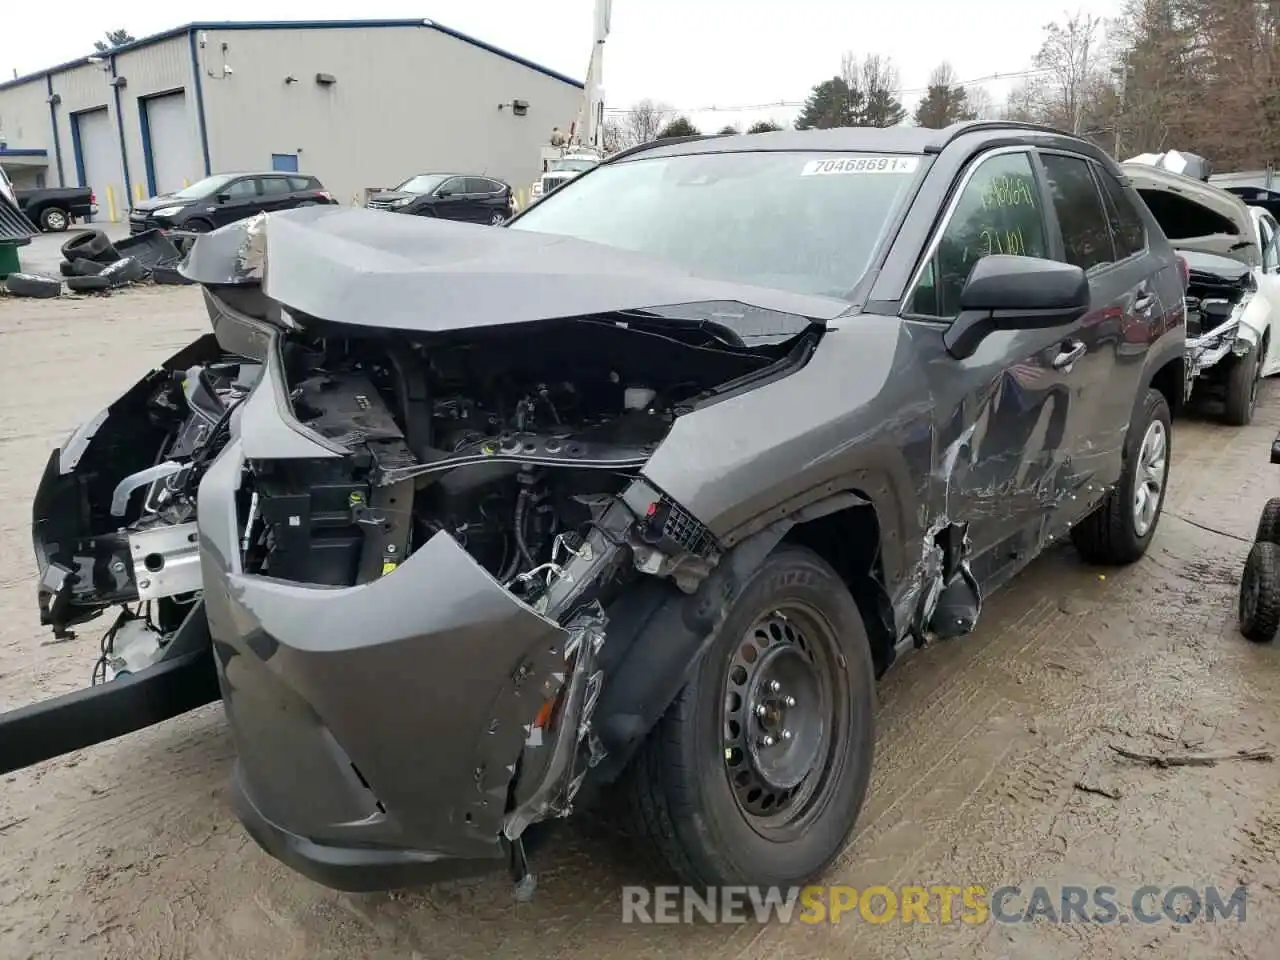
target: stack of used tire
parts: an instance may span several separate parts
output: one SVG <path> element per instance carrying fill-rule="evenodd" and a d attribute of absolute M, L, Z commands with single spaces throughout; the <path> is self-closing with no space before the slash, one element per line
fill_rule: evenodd
<path fill-rule="evenodd" d="M 31 274 L 12 274 L 5 282 L 8 292 L 18 296 L 53 298 L 61 295 L 64 280 L 68 290 L 78 293 L 103 293 L 149 279 L 157 283 L 188 283 L 177 270 L 182 258 L 175 246 L 158 230 L 146 231 L 113 244 L 103 231 L 90 230 L 77 233 L 60 247 L 64 260 L 58 265 L 63 280 Z"/>

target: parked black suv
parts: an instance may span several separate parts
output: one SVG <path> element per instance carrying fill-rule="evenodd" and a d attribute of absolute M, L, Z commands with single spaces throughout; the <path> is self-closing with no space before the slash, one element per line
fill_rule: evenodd
<path fill-rule="evenodd" d="M 151 228 L 197 232 L 205 232 L 256 214 L 321 204 L 338 203 L 316 177 L 297 173 L 265 172 L 222 174 L 210 176 L 174 193 L 151 198 L 136 205 L 130 212 L 130 232 L 135 234 Z"/>
<path fill-rule="evenodd" d="M 442 173 L 430 173 L 412 176 L 392 189 L 374 194 L 366 204 L 367 208 L 444 219 L 497 225 L 505 221 L 515 213 L 512 187 L 503 181 L 490 177 Z"/>

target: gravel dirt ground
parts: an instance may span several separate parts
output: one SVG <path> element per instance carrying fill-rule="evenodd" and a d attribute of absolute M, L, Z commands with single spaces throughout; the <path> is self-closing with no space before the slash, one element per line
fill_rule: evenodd
<path fill-rule="evenodd" d="M 212 706 L 167 724 L 6 777 L 0 787 L 0 956 L 7 958 L 299 958 L 552 957 L 849 958 L 1184 958 L 1273 956 L 1280 929 L 1280 763 L 1246 762 L 1164 769 L 1122 759 L 1111 749 L 1225 751 L 1280 743 L 1280 646 L 1252 646 L 1235 631 L 1236 584 L 1260 508 L 1280 487 L 1280 469 L 1268 466 L 1268 446 L 1280 426 L 1280 388 L 1267 383 L 1255 424 L 1241 430 L 1194 418 L 1175 424 L 1171 492 L 1155 543 L 1142 563 L 1105 574 L 1081 565 L 1069 548 L 1052 550 L 987 604 L 976 634 L 908 657 L 881 685 L 876 774 L 854 839 L 827 881 L 856 885 L 1112 885 L 1125 895 L 1143 885 L 1250 886 L 1246 922 L 982 925 L 867 923 L 852 913 L 839 924 L 625 925 L 620 922 L 622 884 L 670 882 L 640 869 L 628 844 L 600 828 L 581 827 L 535 861 L 540 886 L 531 904 L 515 904 L 505 876 L 389 895 L 351 896 L 325 890 L 289 872 L 260 852 L 231 815 L 224 796 L 232 750 L 219 708 Z M 28 501 L 49 450 L 79 421 L 205 327 L 196 290 L 143 288 L 104 299 L 0 302 L 0 709 L 14 707 L 87 684 L 100 627 L 59 645 L 37 624 Z"/>

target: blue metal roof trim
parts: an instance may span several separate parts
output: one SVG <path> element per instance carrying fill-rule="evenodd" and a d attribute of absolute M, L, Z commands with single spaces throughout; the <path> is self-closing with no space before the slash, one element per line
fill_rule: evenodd
<path fill-rule="evenodd" d="M 48 150 L 41 148 L 14 148 L 0 147 L 0 158 L 7 157 L 48 157 Z"/>
<path fill-rule="evenodd" d="M 198 31 L 235 30 L 399 28 L 420 27 L 432 29 L 579 89 L 584 88 L 584 83 L 574 79 L 512 53 L 429 19 L 386 19 L 382 20 L 334 20 L 193 22 L 110 49 L 109 54 L 116 55 L 155 44 Z M 0 83 L 0 91 L 84 65 L 90 53 L 82 57 Z"/>

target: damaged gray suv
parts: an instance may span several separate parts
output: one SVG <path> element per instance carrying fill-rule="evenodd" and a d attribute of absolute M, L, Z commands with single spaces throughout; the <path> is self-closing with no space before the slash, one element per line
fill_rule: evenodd
<path fill-rule="evenodd" d="M 324 206 L 268 215 L 202 236 L 182 270 L 201 285 L 213 329 L 72 434 L 50 458 L 33 505 L 41 617 L 60 634 L 116 606 L 93 688 L 0 717 L 0 769 L 11 770 L 222 698 L 237 750 L 233 797 L 247 830 L 275 857 L 330 887 L 368 891 L 505 866 L 529 889 L 528 830 L 615 792 L 668 864 L 693 883 L 794 884 L 821 873 L 841 852 L 857 819 L 872 771 L 875 682 L 904 651 L 971 632 L 984 600 L 1056 539 L 1071 538 L 1089 561 L 1122 565 L 1142 557 L 1158 524 L 1169 465 L 1171 409 L 1184 399 L 1182 273 L 1164 237 L 1113 162 L 1087 143 L 1043 128 L 982 122 L 945 129 L 850 129 L 693 139 L 645 145 L 601 164 L 498 229 Z"/>

